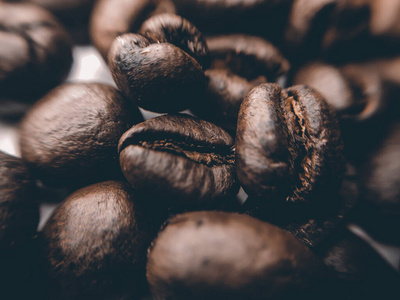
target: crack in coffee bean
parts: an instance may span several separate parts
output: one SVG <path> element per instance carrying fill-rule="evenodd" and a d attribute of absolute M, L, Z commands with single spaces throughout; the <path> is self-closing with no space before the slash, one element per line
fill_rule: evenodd
<path fill-rule="evenodd" d="M 188 143 L 183 141 L 179 141 L 172 139 L 166 139 L 162 140 L 140 141 L 135 145 L 145 148 L 157 151 L 167 152 L 184 157 L 192 161 L 202 164 L 204 164 L 210 167 L 217 165 L 230 164 L 234 165 L 234 154 L 230 153 L 231 152 L 229 148 L 220 148 L 212 146 L 206 145 L 200 145 L 193 141 L 193 143 Z"/>

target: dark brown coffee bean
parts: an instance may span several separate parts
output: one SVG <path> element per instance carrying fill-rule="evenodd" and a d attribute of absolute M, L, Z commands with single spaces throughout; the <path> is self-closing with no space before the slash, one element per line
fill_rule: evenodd
<path fill-rule="evenodd" d="M 363 168 L 362 177 L 363 199 L 375 204 L 390 213 L 395 213 L 395 210 L 400 217 L 400 162 L 398 158 L 400 157 L 400 123 L 398 122 L 390 127 L 384 139 L 374 150 L 369 159 L 365 164 Z"/>
<path fill-rule="evenodd" d="M 0 105 L 16 102 L 29 103 L 34 102 L 50 89 L 59 84 L 67 74 L 72 62 L 72 57 L 70 39 L 65 30 L 51 14 L 38 6 L 30 4 L 0 2 Z M 5 112 L 12 114 L 21 112 L 0 108 L 0 116 Z"/>
<path fill-rule="evenodd" d="M 308 295 L 309 290 L 322 288 L 327 277 L 327 269 L 319 259 L 306 247 L 299 242 L 288 233 L 274 226 L 244 215 L 222 212 L 203 212 L 183 213 L 169 220 L 166 227 L 160 232 L 149 251 L 146 276 L 154 299 L 292 299 L 295 295 L 299 297 Z"/>
<path fill-rule="evenodd" d="M 236 74 L 251 80 L 261 76 L 266 76 L 269 81 L 275 81 L 278 77 L 286 74 L 290 68 L 290 64 L 283 56 L 276 47 L 266 40 L 259 37 L 234 34 L 232 35 L 217 36 L 207 38 L 211 58 L 213 61 L 212 68 L 228 68 Z"/>
<path fill-rule="evenodd" d="M 38 5 L 48 10 L 57 17 L 57 18 L 68 30 L 73 38 L 75 42 L 88 43 L 88 24 L 91 11 L 94 4 L 97 0 L 58 0 L 54 1 L 44 0 L 23 0 L 21 1 L 33 3 Z M 13 1 L 20 1 L 22 0 L 10 0 Z"/>
<path fill-rule="evenodd" d="M 197 60 L 203 67 L 208 67 L 208 48 L 205 39 L 195 26 L 187 20 L 177 15 L 164 13 L 154 16 L 144 22 L 138 33 L 142 34 L 144 36 L 152 43 L 170 43 L 180 48 Z"/>
<path fill-rule="evenodd" d="M 178 13 L 192 22 L 203 32 L 214 34 L 244 32 L 242 33 L 261 35 L 279 39 L 282 35 L 282 30 L 287 18 L 288 13 L 292 0 L 231 0 L 221 1 L 199 0 L 174 0 Z"/>
<path fill-rule="evenodd" d="M 39 216 L 38 205 L 35 198 L 35 187 L 30 172 L 21 159 L 8 155 L 0 151 L 0 254 L 0 260 L 6 259 L 5 255 L 5 251 L 9 251 L 20 244 L 32 238 L 36 231 L 39 221 Z"/>
<path fill-rule="evenodd" d="M 44 228 L 44 249 L 50 276 L 54 283 L 58 287 L 64 299 L 128 299 L 138 299 L 145 288 L 145 272 L 144 268 L 146 251 L 148 241 L 146 223 L 146 219 L 136 204 L 134 196 L 127 185 L 116 181 L 109 181 L 92 185 L 77 191 L 67 198 L 57 209 Z"/>
<path fill-rule="evenodd" d="M 0 151 L 0 259 L 1 297 L 5 299 L 24 299 L 32 297 L 37 298 L 38 289 L 30 286 L 32 273 L 35 268 L 35 263 L 39 259 L 38 252 L 34 251 L 32 243 L 34 238 L 39 221 L 39 212 L 35 187 L 30 172 L 21 159 L 11 156 Z"/>
<path fill-rule="evenodd" d="M 238 178 L 247 194 L 264 199 L 272 203 L 283 202 L 287 205 L 297 207 L 313 205 L 322 207 L 330 202 L 339 189 L 344 168 L 342 154 L 343 148 L 338 127 L 338 123 L 335 115 L 319 93 L 304 86 L 296 86 L 283 90 L 276 84 L 262 84 L 249 92 L 242 104 L 239 114 L 236 141 L 236 158 Z"/>
<path fill-rule="evenodd" d="M 85 83 L 71 83 L 60 86 L 49 93 L 32 108 L 22 122 L 20 128 L 20 146 L 22 158 L 34 171 L 36 176 L 48 184 L 62 187 L 81 186 L 85 184 L 118 177 L 120 173 L 117 148 L 119 139 L 126 130 L 143 119 L 137 107 L 133 107 L 115 88 L 103 84 Z"/>
<path fill-rule="evenodd" d="M 366 158 L 361 167 L 361 186 L 363 207 L 360 207 L 355 218 L 355 222 L 361 226 L 372 236 L 377 240 L 398 245 L 400 245 L 400 163 L 398 159 L 400 152 L 400 123 L 396 122 L 387 128 L 387 132 L 381 137 L 381 141 L 377 143 Z"/>
<path fill-rule="evenodd" d="M 179 48 L 169 43 L 152 44 L 143 36 L 136 34 L 125 34 L 117 38 L 114 42 L 109 53 L 109 64 L 113 78 L 117 86 L 125 95 L 139 106 L 147 110 L 163 113 L 164 112 L 178 112 L 188 108 L 195 101 L 199 101 L 204 92 L 205 77 L 202 68 L 195 59 Z"/>
<path fill-rule="evenodd" d="M 382 80 L 375 68 L 371 67 L 366 64 L 362 65 L 355 64 L 338 67 L 332 65 L 316 62 L 308 65 L 299 70 L 296 74 L 293 81 L 294 84 L 304 84 L 316 89 L 335 110 L 340 118 L 356 121 L 364 121 L 374 117 L 381 112 L 385 105 L 385 100 Z"/>
<path fill-rule="evenodd" d="M 184 207 L 189 207 L 203 204 L 218 203 L 217 199 L 234 195 L 239 191 L 235 175 L 233 148 L 233 138 L 222 129 L 211 123 L 185 115 L 165 115 L 148 120 L 133 127 L 123 135 L 119 143 L 120 160 L 121 168 L 126 178 L 132 185 L 136 191 L 156 196 L 161 199 L 168 198 L 171 203 Z"/>
<path fill-rule="evenodd" d="M 122 34 L 131 32 L 135 33 L 141 26 L 143 22 L 151 16 L 161 13 L 175 13 L 175 6 L 171 0 L 138 0 L 134 1 L 128 0 L 98 0 L 93 10 L 90 27 L 90 33 L 92 41 L 95 46 L 99 51 L 104 59 L 107 61 L 108 52 L 115 38 Z"/>
<path fill-rule="evenodd" d="M 338 0 L 316 0 L 312 1 L 302 0 L 294 0 L 291 9 L 285 31 L 285 45 L 290 55 L 291 62 L 299 63 L 319 55 L 322 37 L 330 23 L 332 18 L 332 14 L 337 4 Z"/>
<path fill-rule="evenodd" d="M 335 272 L 340 280 L 337 285 L 342 299 L 375 299 L 379 298 L 386 299 L 398 299 L 400 295 L 398 287 L 400 283 L 400 274 L 391 267 L 368 243 L 347 229 L 343 229 L 339 231 L 321 247 L 314 251 L 322 258 L 327 266 L 334 272 Z"/>

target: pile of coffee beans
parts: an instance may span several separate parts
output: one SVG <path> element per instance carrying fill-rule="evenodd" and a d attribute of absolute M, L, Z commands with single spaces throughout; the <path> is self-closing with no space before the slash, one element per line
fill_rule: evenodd
<path fill-rule="evenodd" d="M 17 125 L 20 158 L 0 152 L 0 299 L 145 299 L 286 299 L 399 299 L 400 274 L 366 242 L 348 229 L 350 223 L 359 226 L 377 241 L 400 247 L 400 106 L 397 97 L 400 86 L 400 0 L 255 0 L 148 0 L 24 1 L 0 0 L 0 116 Z M 72 63 L 72 47 L 89 39 L 109 68 L 115 86 L 94 82 L 64 82 Z M 49 201 L 57 204 L 57 208 L 38 232 L 39 207 Z M 142 112 L 156 112 L 156 117 L 144 118 Z"/>

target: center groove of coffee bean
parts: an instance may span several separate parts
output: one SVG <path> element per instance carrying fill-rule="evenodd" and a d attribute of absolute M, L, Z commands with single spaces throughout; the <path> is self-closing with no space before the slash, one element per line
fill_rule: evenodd
<path fill-rule="evenodd" d="M 306 123 L 303 115 L 304 112 L 299 101 L 295 95 L 289 94 L 284 103 L 286 112 L 285 116 L 287 119 L 287 123 L 291 121 L 294 130 L 289 130 L 290 135 L 292 135 L 291 140 L 291 156 L 292 156 L 290 165 L 292 169 L 293 179 L 292 184 L 294 193 L 288 196 L 286 200 L 289 202 L 298 202 L 300 196 L 299 195 L 309 188 L 306 187 L 312 182 L 312 153 L 309 153 L 313 148 L 311 139 L 308 133 Z M 293 114 L 295 120 L 289 120 L 289 113 Z"/>
<path fill-rule="evenodd" d="M 235 160 L 235 156 L 229 147 L 224 146 L 206 145 L 195 142 L 191 143 L 191 142 L 181 140 L 179 141 L 171 139 L 154 139 L 156 140 L 137 141 L 134 145 L 157 151 L 170 153 L 210 167 L 222 165 L 234 165 Z"/>

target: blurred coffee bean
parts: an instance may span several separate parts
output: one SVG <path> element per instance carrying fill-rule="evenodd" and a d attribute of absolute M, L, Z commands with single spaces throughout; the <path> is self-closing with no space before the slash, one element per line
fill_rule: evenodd
<path fill-rule="evenodd" d="M 23 113 L 19 109 L 25 109 L 27 103 L 31 103 L 39 99 L 42 95 L 62 81 L 66 76 L 72 62 L 72 56 L 70 38 L 65 30 L 49 12 L 35 5 L 23 3 L 14 3 L 0 2 L 0 116 L 13 114 L 17 115 Z M 19 105 L 13 105 L 14 102 L 23 103 Z"/>
<path fill-rule="evenodd" d="M 335 115 L 321 95 L 314 90 L 303 86 L 295 86 L 282 90 L 277 84 L 262 84 L 249 92 L 241 106 L 239 114 L 236 141 L 236 158 L 238 179 L 248 195 L 263 199 L 271 203 L 281 203 L 287 206 L 287 210 L 299 211 L 312 209 L 330 207 L 333 203 L 340 186 L 344 169 L 343 158 L 343 146 L 340 135 L 339 126 Z"/>
<path fill-rule="evenodd" d="M 399 54 L 400 50 L 400 40 L 398 14 L 399 16 L 399 4 L 397 0 L 393 1 L 369 0 L 347 0 L 343 1 L 338 1 L 329 27 L 324 35 L 322 45 L 323 56 L 330 61 L 338 63 L 345 63 L 368 60 L 374 58 Z"/>
<path fill-rule="evenodd" d="M 94 4 L 98 0 L 22 0 L 24 2 L 28 2 L 39 5 L 49 11 L 56 16 L 59 21 L 66 27 L 73 38 L 74 42 L 83 43 L 88 43 L 88 26 L 90 14 Z M 16 2 L 21 0 L 6 0 Z"/>
<path fill-rule="evenodd" d="M 201 31 L 209 34 L 244 33 L 263 36 L 276 42 L 280 41 L 282 37 L 282 32 L 289 13 L 290 6 L 293 0 L 234 0 L 220 1 L 198 0 L 173 0 L 176 5 L 178 14 L 186 18 L 195 24 Z"/>
<path fill-rule="evenodd" d="M 117 147 L 119 139 L 126 130 L 143 119 L 137 107 L 131 105 L 115 88 L 103 84 L 87 83 L 68 83 L 60 86 L 53 90 L 32 107 L 20 125 L 20 142 L 21 155 L 23 159 L 33 171 L 35 176 L 46 184 L 61 187 L 77 187 L 107 179 L 120 178 L 122 175 L 119 168 Z"/>
<path fill-rule="evenodd" d="M 385 100 L 382 80 L 375 70 L 367 65 L 354 64 L 338 67 L 320 62 L 313 62 L 300 69 L 295 75 L 293 80 L 293 84 L 304 84 L 316 89 L 335 110 L 339 118 L 351 119 L 358 122 L 372 118 L 381 113 L 385 105 Z"/>
<path fill-rule="evenodd" d="M 1 294 L 4 299 L 25 299 L 25 297 L 37 297 L 37 291 L 33 288 L 28 292 L 30 281 L 35 268 L 34 261 L 39 259 L 36 251 L 34 254 L 33 244 L 33 240 L 39 221 L 39 212 L 35 187 L 30 172 L 20 158 L 13 157 L 0 151 L 0 264 Z"/>
<path fill-rule="evenodd" d="M 388 210 L 388 214 L 397 212 L 400 218 L 400 160 L 398 159 L 400 156 L 400 123 L 398 122 L 390 127 L 384 139 L 374 150 L 371 154 L 369 159 L 364 166 L 362 176 L 363 199 L 380 207 L 384 210 Z"/>
<path fill-rule="evenodd" d="M 400 123 L 396 122 L 390 126 L 380 142 L 376 144 L 369 153 L 369 155 L 361 167 L 361 194 L 364 205 L 359 208 L 355 217 L 355 222 L 358 224 L 376 239 L 384 242 L 400 244 L 400 163 L 398 159 L 400 152 Z"/>
<path fill-rule="evenodd" d="M 162 13 L 175 13 L 175 6 L 171 0 L 139 0 L 135 1 L 127 0 L 98 0 L 96 3 L 92 13 L 90 25 L 90 33 L 92 42 L 99 51 L 104 59 L 107 61 L 108 52 L 115 38 L 120 35 L 131 32 L 135 33 L 141 26 L 144 21 L 153 15 L 156 15 Z"/>
<path fill-rule="evenodd" d="M 146 289 L 145 278 L 145 261 L 146 249 L 149 243 L 146 221 L 146 217 L 136 203 L 134 195 L 127 184 L 114 181 L 109 181 L 92 185 L 77 191 L 67 198 L 57 209 L 46 225 L 43 231 L 44 239 L 44 251 L 46 256 L 49 275 L 52 279 L 53 285 L 59 289 L 63 299 L 139 299 Z"/>
<path fill-rule="evenodd" d="M 306 0 L 294 0 L 291 9 L 287 25 L 285 31 L 285 45 L 290 55 L 291 61 L 297 63 L 303 62 L 311 58 L 319 55 L 322 37 L 330 23 L 332 16 L 338 2 L 338 0 L 316 0 L 312 1 Z"/>
<path fill-rule="evenodd" d="M 208 37 L 207 41 L 212 61 L 212 68 L 227 68 L 234 72 L 234 73 L 250 80 L 254 79 L 260 76 L 266 76 L 269 81 L 274 81 L 279 77 L 286 74 L 290 68 L 290 64 L 273 44 L 266 40 L 260 37 L 236 34 L 227 35 Z"/>
<path fill-rule="evenodd" d="M 337 286 L 342 299 L 398 299 L 400 295 L 398 287 L 400 283 L 400 274 L 393 269 L 369 244 L 348 230 L 343 228 L 334 235 L 320 247 L 313 251 L 323 259 L 325 263 L 332 271 L 336 273 L 339 279 Z"/>
<path fill-rule="evenodd" d="M 112 74 L 114 80 L 119 89 L 130 99 L 143 109 L 161 113 L 166 112 L 178 112 L 189 108 L 193 102 L 201 100 L 204 93 L 205 76 L 201 66 L 195 59 L 179 48 L 169 43 L 160 43 L 152 44 L 143 36 L 136 34 L 125 34 L 117 38 L 114 42 L 109 53 L 109 64 Z"/>
<path fill-rule="evenodd" d="M 155 199 L 159 199 L 161 206 L 163 201 L 168 202 L 173 206 L 188 208 L 209 204 L 217 207 L 225 197 L 234 197 L 238 191 L 238 185 L 235 174 L 233 146 L 234 142 L 231 136 L 222 129 L 211 123 L 186 115 L 164 115 L 141 123 L 134 126 L 123 135 L 119 143 L 120 162 L 122 171 L 137 193 L 145 193 Z"/>
<path fill-rule="evenodd" d="M 32 177 L 28 169 L 20 158 L 13 157 L 0 151 L 0 252 L 8 251 L 25 241 L 31 239 L 36 232 L 39 220 L 39 214 L 37 201 L 35 193 L 36 191 Z M 1 259 L 5 258 L 3 255 Z"/>
<path fill-rule="evenodd" d="M 153 242 L 149 252 L 147 266 L 147 276 L 153 299 L 291 299 L 295 297 L 317 299 L 326 293 L 329 298 L 329 292 L 326 288 L 329 275 L 325 266 L 309 249 L 294 238 L 288 233 L 272 225 L 247 216 L 233 213 L 217 212 L 206 212 L 202 211 L 178 215 L 168 221 L 165 227 Z"/>

